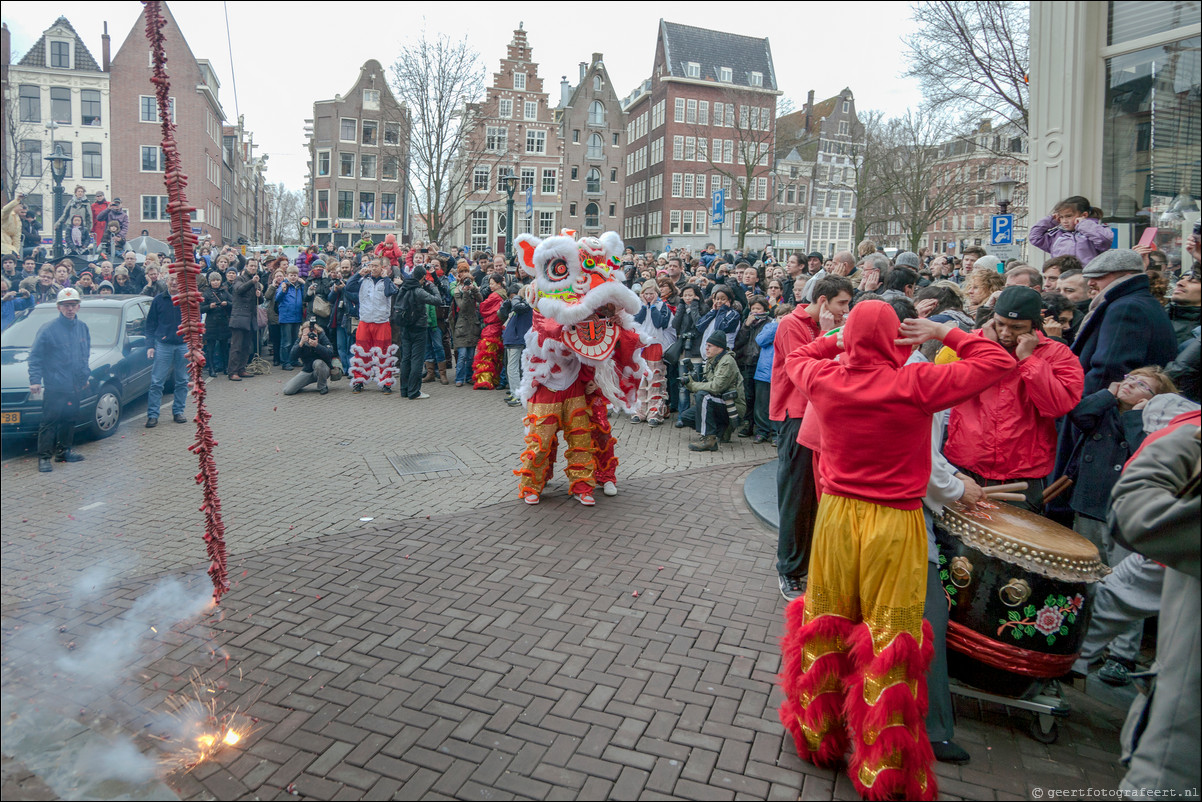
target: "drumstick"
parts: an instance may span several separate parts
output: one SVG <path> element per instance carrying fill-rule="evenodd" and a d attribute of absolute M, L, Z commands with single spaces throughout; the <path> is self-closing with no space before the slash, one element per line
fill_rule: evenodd
<path fill-rule="evenodd" d="M 984 495 L 991 496 L 1001 493 L 1011 493 L 1020 491 L 1024 491 L 1028 489 L 1028 483 L 1023 481 L 984 487 L 983 489 Z"/>
<path fill-rule="evenodd" d="M 1025 495 L 1018 493 L 994 493 L 987 496 L 990 500 L 1013 501 L 1024 501 L 1027 499 Z"/>

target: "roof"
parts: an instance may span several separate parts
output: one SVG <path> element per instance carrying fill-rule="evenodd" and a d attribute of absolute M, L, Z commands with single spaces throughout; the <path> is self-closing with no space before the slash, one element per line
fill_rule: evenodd
<path fill-rule="evenodd" d="M 812 109 L 807 110 L 805 106 L 798 110 L 779 117 L 776 124 L 777 144 L 777 157 L 789 149 L 799 146 L 805 151 L 804 145 L 819 132 L 819 127 L 823 119 L 828 118 L 835 112 L 837 102 L 852 95 L 850 88 L 846 88 L 837 95 L 815 103 Z M 808 159 L 814 155 L 802 152 L 802 157 Z"/>
<path fill-rule="evenodd" d="M 719 67 L 729 67 L 732 71 L 733 85 L 750 88 L 777 90 L 769 40 L 669 22 L 660 19 L 660 30 L 669 76 L 687 79 L 686 64 L 691 61 L 700 64 L 700 80 L 719 82 Z M 751 72 L 760 72 L 763 77 L 762 87 L 752 85 L 750 79 Z"/>
<path fill-rule="evenodd" d="M 23 57 L 19 62 L 17 66 L 40 68 L 47 68 L 46 57 L 46 38 L 48 33 L 55 28 L 66 28 L 75 39 L 75 54 L 74 71 L 84 71 L 103 72 L 77 32 L 64 16 L 60 16 L 53 25 L 49 27 Z"/>

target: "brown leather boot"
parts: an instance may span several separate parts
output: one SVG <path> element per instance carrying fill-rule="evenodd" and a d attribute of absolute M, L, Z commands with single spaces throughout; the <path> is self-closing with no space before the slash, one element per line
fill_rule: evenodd
<path fill-rule="evenodd" d="M 435 363 L 431 361 L 425 361 L 425 366 L 426 372 L 422 380 L 423 383 L 437 380 L 436 369 Z"/>
<path fill-rule="evenodd" d="M 447 374 L 447 368 L 448 364 L 445 360 L 437 364 L 439 382 L 443 385 L 449 385 L 449 380 Z"/>

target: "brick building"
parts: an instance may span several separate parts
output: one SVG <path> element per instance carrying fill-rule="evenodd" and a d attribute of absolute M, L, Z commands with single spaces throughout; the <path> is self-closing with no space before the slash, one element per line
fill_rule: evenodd
<path fill-rule="evenodd" d="M 804 106 L 799 110 L 783 116 L 778 121 L 778 154 L 796 148 L 802 160 L 813 163 L 813 178 L 808 209 L 808 243 L 804 246 L 812 251 L 816 250 L 830 256 L 839 251 L 854 250 L 853 225 L 856 213 L 855 171 L 861 159 L 859 152 L 863 147 L 864 130 L 856 112 L 854 95 L 848 87 L 835 96 L 816 103 L 812 89 Z"/>
<path fill-rule="evenodd" d="M 151 77 L 150 46 L 145 36 L 145 13 L 144 9 L 111 62 L 112 194 L 121 199 L 130 216 L 129 237 L 139 236 L 144 229 L 153 237 L 165 241 L 170 232 L 166 191 L 163 179 L 164 164 L 160 147 L 162 136 Z M 215 242 L 222 241 L 222 124 L 225 118 L 218 96 L 220 84 L 209 61 L 196 58 L 166 3 L 161 10 L 168 23 L 164 30 L 177 142 L 184 172 L 190 178 L 186 191 L 189 204 L 196 208 L 192 227 L 201 236 L 211 236 Z"/>
<path fill-rule="evenodd" d="M 775 177 L 776 192 L 774 209 L 775 223 L 773 244 L 776 249 L 776 258 L 780 261 L 785 261 L 787 252 L 808 252 L 809 210 L 809 195 L 815 164 L 802 158 L 797 148 L 793 147 L 777 157 L 775 164 Z"/>
<path fill-rule="evenodd" d="M 5 77 L 4 108 L 4 198 L 9 199 L 17 192 L 25 193 L 25 205 L 38 216 L 44 242 L 53 238 L 53 183 L 47 159 L 57 148 L 71 158 L 63 184 L 64 198 L 70 197 L 75 185 L 83 185 L 90 197 L 102 190 L 110 199 L 113 183 L 110 134 L 110 110 L 109 40 L 107 32 L 102 37 L 102 61 L 98 63 L 67 18 L 59 16 L 15 65 L 10 65 L 9 32 L 6 25 L 3 30 L 3 56 Z"/>
<path fill-rule="evenodd" d="M 267 156 L 254 156 L 253 134 L 245 130 L 243 117 L 239 117 L 238 124 L 233 126 L 223 126 L 223 171 L 228 177 L 229 184 L 223 183 L 223 208 L 228 207 L 229 212 L 223 212 L 223 236 L 226 242 L 237 244 L 263 244 L 267 238 L 266 189 L 265 175 Z"/>
<path fill-rule="evenodd" d="M 344 95 L 313 103 L 313 118 L 305 122 L 309 153 L 309 180 L 306 187 L 306 209 L 313 222 L 311 228 L 314 243 L 323 244 L 331 239 L 338 245 L 350 245 L 363 230 L 378 242 L 391 232 L 401 241 L 407 241 L 409 200 L 407 189 L 410 117 L 406 105 L 398 103 L 389 88 L 384 69 L 376 59 L 366 60 L 353 87 Z"/>
<path fill-rule="evenodd" d="M 736 246 L 741 231 L 746 233 L 744 248 L 757 249 L 770 242 L 774 223 L 772 213 L 772 179 L 778 91 L 769 40 L 672 23 L 660 20 L 651 78 L 624 101 L 627 119 L 626 181 L 631 193 L 622 232 L 627 243 L 637 250 L 662 250 L 685 245 L 698 252 L 708 242 L 721 240 L 726 249 Z M 726 224 L 720 229 L 709 230 L 711 193 L 721 188 L 727 189 Z"/>
<path fill-rule="evenodd" d="M 629 196 L 630 188 L 625 182 L 624 168 L 626 117 L 603 62 L 602 53 L 593 53 L 590 63 L 580 62 L 579 82 L 574 88 L 565 80 L 561 83 L 560 128 L 564 156 L 561 218 L 563 225 L 586 235 L 597 235 L 607 230 L 620 230 L 624 213 L 623 190 Z"/>
<path fill-rule="evenodd" d="M 514 31 L 510 43 L 482 103 L 468 105 L 468 130 L 460 156 L 458 173 L 463 187 L 452 243 L 467 245 L 471 251 L 505 251 L 507 198 L 502 178 L 511 172 L 520 179 L 514 198 L 513 235 L 528 231 L 544 237 L 557 233 L 561 225 L 561 197 L 563 149 L 557 124 L 523 27 Z M 532 214 L 526 215 L 526 198 L 529 191 L 533 202 Z"/>

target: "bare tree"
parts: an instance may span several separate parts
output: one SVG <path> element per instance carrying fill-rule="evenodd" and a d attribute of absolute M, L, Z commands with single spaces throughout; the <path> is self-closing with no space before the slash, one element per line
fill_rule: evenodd
<path fill-rule="evenodd" d="M 933 223 L 963 203 L 965 194 L 962 183 L 955 180 L 943 166 L 943 152 L 941 148 L 941 133 L 945 126 L 936 116 L 909 112 L 905 117 L 892 120 L 885 126 L 884 137 L 888 144 L 888 151 L 882 161 L 882 174 L 890 192 L 885 200 L 892 219 L 899 222 L 912 251 L 917 252 L 921 239 Z"/>
<path fill-rule="evenodd" d="M 1027 134 L 1029 126 L 1029 92 L 1027 82 L 1029 58 L 1029 11 L 1027 3 L 1008 0 L 939 0 L 916 3 L 913 16 L 918 25 L 918 31 L 906 39 L 909 67 L 906 74 L 919 79 L 927 102 L 932 111 L 953 111 L 981 116 L 1001 116 Z"/>
<path fill-rule="evenodd" d="M 289 190 L 280 182 L 275 184 L 268 184 L 265 189 L 266 205 L 267 237 L 276 244 L 291 245 L 300 244 L 300 230 L 299 221 L 303 213 L 304 203 L 303 193 L 298 190 Z"/>
<path fill-rule="evenodd" d="M 21 121 L 15 83 L 13 84 L 3 106 L 3 158 L 2 175 L 4 196 L 10 199 L 19 193 L 32 194 L 38 187 L 48 173 L 48 165 L 43 161 L 41 172 L 35 176 L 24 175 L 22 163 L 21 144 L 24 140 L 36 140 L 40 146 L 43 142 L 44 130 L 40 124 Z"/>
<path fill-rule="evenodd" d="M 867 111 L 859 115 L 862 128 L 860 141 L 850 147 L 852 167 L 850 181 L 844 184 L 856 194 L 856 214 L 853 224 L 853 243 L 864 239 L 871 226 L 891 220 L 893 214 L 889 200 L 894 188 L 890 185 L 886 162 L 890 157 L 891 149 L 885 135 L 886 124 L 883 113 L 879 111 Z"/>

